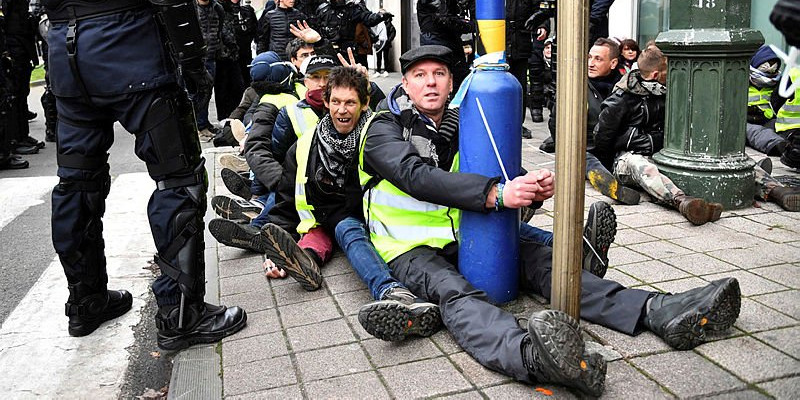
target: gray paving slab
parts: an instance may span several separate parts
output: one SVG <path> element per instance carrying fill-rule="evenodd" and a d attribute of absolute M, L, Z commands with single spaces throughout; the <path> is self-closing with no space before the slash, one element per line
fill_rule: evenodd
<path fill-rule="evenodd" d="M 727 249 L 709 252 L 707 254 L 713 257 L 724 261 L 743 269 L 749 269 L 772 265 L 778 265 L 786 262 L 776 254 L 771 254 L 762 247 L 760 248 L 732 249 Z"/>
<path fill-rule="evenodd" d="M 322 277 L 326 277 L 333 276 L 348 273 L 352 273 L 353 271 L 344 254 L 340 252 L 338 252 L 333 255 L 332 259 L 327 262 L 321 269 Z"/>
<path fill-rule="evenodd" d="M 309 399 L 374 399 L 378 400 L 392 398 L 379 378 L 376 372 L 371 371 L 361 373 L 326 379 L 305 383 L 305 391 Z"/>
<path fill-rule="evenodd" d="M 661 385 L 680 398 L 696 396 L 702 397 L 732 389 L 745 388 L 746 384 L 728 372 L 720 368 L 694 352 L 683 351 L 681 352 L 671 352 L 649 356 L 635 358 L 631 360 L 632 364 L 646 373 Z"/>
<path fill-rule="evenodd" d="M 356 315 L 362 306 L 370 302 L 374 301 L 370 293 L 367 289 L 360 290 L 333 295 L 335 300 L 342 312 L 346 315 Z"/>
<path fill-rule="evenodd" d="M 753 383 L 791 376 L 800 373 L 800 362 L 785 354 L 778 351 L 755 339 L 747 337 L 740 337 L 705 344 L 695 348 L 698 352 L 746 382 Z"/>
<path fill-rule="evenodd" d="M 480 388 L 488 386 L 492 386 L 506 382 L 514 381 L 507 376 L 488 369 L 479 364 L 475 359 L 465 352 L 460 352 L 449 356 L 450 359 L 469 381 L 475 386 Z"/>
<path fill-rule="evenodd" d="M 527 385 L 515 382 L 512 382 L 491 387 L 482 390 L 487 397 L 494 400 L 538 399 L 579 399 L 580 397 L 571 392 L 566 387 L 549 384 L 539 384 Z"/>
<path fill-rule="evenodd" d="M 675 396 L 667 392 L 657 383 L 630 365 L 628 361 L 622 360 L 608 363 L 605 385 L 606 389 L 600 399 L 629 399 L 650 400 L 671 399 Z"/>
<path fill-rule="evenodd" d="M 690 274 L 699 276 L 725 272 L 737 269 L 737 266 L 702 253 L 689 254 L 672 257 L 661 260 L 677 268 Z"/>
<path fill-rule="evenodd" d="M 681 279 L 687 277 L 687 273 L 658 260 L 649 260 L 640 262 L 617 266 L 617 269 L 642 281 L 651 283 L 672 280 Z M 654 242 L 654 244 L 663 242 Z"/>
<path fill-rule="evenodd" d="M 262 256 L 256 254 L 252 256 L 223 261 L 218 264 L 219 270 L 219 274 L 221 278 L 262 272 Z"/>
<path fill-rule="evenodd" d="M 783 313 L 796 319 L 800 319 L 800 290 L 788 290 L 780 292 L 772 293 L 753 297 L 754 300 Z"/>
<path fill-rule="evenodd" d="M 275 308 L 259 311 L 244 308 L 246 309 L 248 318 L 246 327 L 241 332 L 234 336 L 225 339 L 228 340 L 235 340 L 252 336 L 258 336 L 282 330 L 281 329 L 280 321 Z M 243 307 L 241 304 L 229 302 L 228 304 L 236 304 Z"/>
<path fill-rule="evenodd" d="M 275 303 L 272 294 L 269 290 L 268 286 L 264 286 L 263 290 L 257 290 L 249 292 L 230 294 L 221 293 L 221 304 L 234 304 L 239 306 L 247 311 L 248 315 L 252 312 L 262 311 L 267 309 L 274 308 Z"/>
<path fill-rule="evenodd" d="M 655 283 L 651 285 L 662 292 L 669 293 L 680 293 L 695 288 L 707 285 L 709 283 L 697 277 L 690 277 L 686 278 Z"/>
<path fill-rule="evenodd" d="M 282 306 L 278 305 L 278 309 L 285 328 L 289 328 L 328 320 L 341 317 L 340 313 L 334 302 L 328 296 L 321 299 L 314 300 Z"/>
<path fill-rule="evenodd" d="M 260 391 L 277 387 L 296 384 L 297 380 L 290 358 L 286 356 L 264 359 L 248 363 L 238 363 L 225 367 L 223 381 L 225 396 L 233 396 L 247 393 Z"/>
<path fill-rule="evenodd" d="M 267 286 L 267 279 L 262 272 L 261 272 L 225 277 L 220 278 L 220 292 L 229 295 L 240 293 L 246 293 L 266 290 Z"/>
<path fill-rule="evenodd" d="M 281 356 L 288 354 L 288 348 L 282 332 L 274 332 L 257 336 L 238 338 L 226 341 L 223 346 L 223 367 L 239 364 L 250 363 L 254 361 Z"/>
<path fill-rule="evenodd" d="M 704 279 L 710 282 L 719 279 L 730 277 L 736 278 L 738 280 L 742 296 L 751 296 L 787 290 L 787 287 L 781 284 L 773 282 L 750 272 L 741 270 L 736 271 L 731 271 L 718 274 L 704 276 L 703 279 Z"/>
<path fill-rule="evenodd" d="M 753 390 L 742 390 L 740 391 L 728 392 L 706 397 L 707 399 L 724 400 L 765 400 L 771 398 L 757 391 Z"/>
<path fill-rule="evenodd" d="M 435 343 L 440 350 L 446 354 L 451 354 L 459 352 L 463 350 L 456 342 L 452 335 L 446 330 L 442 330 L 431 336 L 431 340 Z"/>
<path fill-rule="evenodd" d="M 793 357 L 796 359 L 800 360 L 800 326 L 791 327 L 782 329 L 775 329 L 755 334 L 754 337 L 765 342 L 772 347 Z"/>
<path fill-rule="evenodd" d="M 750 270 L 750 272 L 765 278 L 784 285 L 793 289 L 800 289 L 800 265 L 786 264 L 779 265 L 759 268 Z"/>
<path fill-rule="evenodd" d="M 440 400 L 483 400 L 484 398 L 479 391 L 470 391 L 469 392 L 459 393 L 450 395 L 435 397 Z"/>
<path fill-rule="evenodd" d="M 344 318 L 337 319 L 286 329 L 290 345 L 293 351 L 298 352 L 318 348 L 328 347 L 348 343 L 355 342 L 356 339 L 352 331 Z"/>
<path fill-rule="evenodd" d="M 446 357 L 414 362 L 379 369 L 393 395 L 400 399 L 421 398 L 447 394 L 473 388 L 471 385 Z"/>
<path fill-rule="evenodd" d="M 304 398 L 298 385 L 292 385 L 290 386 L 286 386 L 254 392 L 251 392 L 239 395 L 225 396 L 226 399 L 237 400 L 300 400 Z"/>
<path fill-rule="evenodd" d="M 608 269 L 604 278 L 615 281 L 626 287 L 629 287 L 641 285 L 645 283 L 635 277 L 628 274 L 624 272 L 618 267 L 613 267 Z M 613 264 L 613 260 L 609 262 Z"/>
<path fill-rule="evenodd" d="M 652 258 L 643 254 L 634 251 L 626 247 L 616 246 L 609 249 L 609 261 L 611 266 L 617 266 L 634 263 L 637 263 L 651 260 Z"/>
<path fill-rule="evenodd" d="M 326 282 L 331 293 L 336 294 L 349 292 L 366 289 L 368 288 L 361 279 L 354 273 L 348 273 L 339 275 L 331 276 L 325 278 Z"/>
<path fill-rule="evenodd" d="M 272 293 L 274 294 L 276 304 L 283 305 L 287 305 L 326 298 L 330 295 L 324 287 L 314 291 L 308 291 L 304 289 L 291 278 L 288 278 L 284 280 L 293 282 L 290 284 L 282 285 L 273 287 Z"/>
<path fill-rule="evenodd" d="M 759 332 L 779 328 L 786 327 L 798 324 L 798 321 L 781 313 L 767 307 L 751 299 L 746 298 L 742 300 L 740 314 L 734 326 L 737 328 L 749 333 Z"/>
<path fill-rule="evenodd" d="M 366 371 L 372 368 L 364 352 L 359 344 L 346 344 L 346 345 L 314 350 L 296 354 L 297 364 L 303 381 L 306 382 L 351 374 Z"/>
<path fill-rule="evenodd" d="M 766 382 L 758 384 L 758 387 L 765 391 L 776 399 L 779 400 L 795 400 L 800 392 L 800 376 L 790 378 L 778 379 L 770 382 Z"/>
<path fill-rule="evenodd" d="M 636 229 L 628 228 L 626 229 L 618 229 L 614 242 L 615 244 L 623 246 L 634 244 L 650 242 L 659 240 L 659 238 L 649 235 Z"/>
<path fill-rule="evenodd" d="M 658 241 L 646 243 L 635 244 L 627 246 L 630 249 L 646 255 L 657 260 L 662 260 L 682 255 L 693 253 L 691 249 L 667 241 Z"/>
<path fill-rule="evenodd" d="M 666 225 L 650 226 L 636 229 L 644 233 L 660 239 L 672 239 L 688 237 L 697 237 L 700 233 L 692 230 L 692 227 L 681 224 L 664 224 Z M 635 207 L 630 207 L 631 211 L 635 209 Z"/>
<path fill-rule="evenodd" d="M 372 363 L 378 368 L 396 365 L 413 361 L 440 357 L 444 355 L 442 351 L 428 338 L 413 337 L 401 343 L 395 342 L 389 342 L 377 339 L 365 340 L 360 342 L 366 350 Z"/>
<path fill-rule="evenodd" d="M 632 336 L 622 333 L 582 320 L 581 325 L 585 331 L 587 331 L 594 337 L 604 344 L 609 345 L 616 349 L 625 357 L 631 357 L 664 352 L 672 349 L 662 340 L 648 330 L 636 336 Z"/>

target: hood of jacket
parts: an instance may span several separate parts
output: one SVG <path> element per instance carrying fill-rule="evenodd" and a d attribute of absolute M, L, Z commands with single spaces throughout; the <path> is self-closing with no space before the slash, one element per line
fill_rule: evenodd
<path fill-rule="evenodd" d="M 641 96 L 650 95 L 660 96 L 666 94 L 666 87 L 661 83 L 654 81 L 646 81 L 642 78 L 640 70 L 634 69 L 625 74 L 615 86 L 615 90 L 618 89 Z"/>

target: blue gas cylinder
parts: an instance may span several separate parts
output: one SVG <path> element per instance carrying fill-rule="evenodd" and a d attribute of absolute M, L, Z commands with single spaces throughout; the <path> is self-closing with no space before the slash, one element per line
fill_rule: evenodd
<path fill-rule="evenodd" d="M 520 83 L 509 73 L 507 64 L 489 64 L 478 66 L 474 71 L 463 98 L 460 105 L 459 154 L 459 171 L 479 174 L 489 177 L 501 177 L 501 182 L 505 183 L 504 174 L 479 108 L 479 102 L 507 176 L 512 179 L 520 174 L 521 166 L 522 90 Z M 486 213 L 463 211 L 459 231 L 459 270 L 473 286 L 486 292 L 493 302 L 504 303 L 514 299 L 518 296 L 519 266 L 519 213 L 515 208 Z"/>

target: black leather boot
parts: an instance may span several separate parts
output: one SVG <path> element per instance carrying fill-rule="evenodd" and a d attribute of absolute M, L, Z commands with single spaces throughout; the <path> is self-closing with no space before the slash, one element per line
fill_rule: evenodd
<path fill-rule="evenodd" d="M 184 305 L 182 309 L 180 305 L 161 306 L 156 316 L 157 338 L 157 344 L 162 349 L 172 351 L 180 350 L 196 344 L 216 343 L 225 337 L 234 334 L 246 326 L 247 315 L 240 307 L 232 307 L 218 306 L 201 302 L 193 302 Z"/>
<path fill-rule="evenodd" d="M 727 278 L 714 281 L 703 287 L 696 288 L 679 294 L 657 294 L 649 300 L 648 310 L 644 320 L 645 326 L 663 339 L 672 347 L 681 350 L 691 349 L 707 341 L 706 333 L 726 330 L 732 326 L 738 317 L 740 311 L 741 299 L 739 284 L 735 278 Z"/>
<path fill-rule="evenodd" d="M 126 290 L 105 290 L 97 291 L 84 284 L 79 283 L 68 286 L 70 293 L 68 301 L 65 305 L 65 314 L 69 317 L 68 332 L 71 336 L 78 337 L 85 336 L 93 332 L 104 322 L 119 317 L 132 308 L 132 295 Z"/>
<path fill-rule="evenodd" d="M 587 176 L 590 183 L 595 189 L 604 195 L 627 205 L 635 205 L 639 203 L 640 199 L 640 194 L 635 190 L 625 186 L 615 178 L 615 176 L 606 171 L 599 169 L 588 169 Z"/>
<path fill-rule="evenodd" d="M 538 383 L 553 383 L 579 389 L 585 393 L 596 397 L 601 395 L 603 391 L 606 372 L 606 362 L 599 354 L 587 352 L 581 334 L 581 330 L 578 322 L 567 314 L 556 310 L 544 310 L 532 314 L 528 321 L 528 334 L 523 340 L 521 347 L 523 362 L 531 376 L 532 380 Z"/>

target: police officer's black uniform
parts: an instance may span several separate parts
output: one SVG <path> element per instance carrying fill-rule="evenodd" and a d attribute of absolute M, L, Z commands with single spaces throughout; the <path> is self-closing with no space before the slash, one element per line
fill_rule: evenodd
<path fill-rule="evenodd" d="M 66 306 L 71 336 L 88 335 L 103 322 L 123 314 L 131 307 L 131 295 L 126 291 L 107 290 L 102 219 L 110 186 L 108 151 L 114 139 L 113 123 L 118 120 L 124 128 L 136 136 L 135 153 L 144 161 L 157 187 L 148 203 L 148 216 L 157 251 L 156 261 L 162 272 L 152 286 L 159 308 L 156 318 L 159 346 L 165 349 L 179 349 L 198 343 L 214 342 L 241 329 L 246 323 L 246 313 L 238 307 L 214 306 L 203 302 L 205 292 L 203 218 L 206 208 L 207 178 L 191 106 L 186 94 L 176 83 L 175 68 L 163 45 L 168 39 L 182 70 L 187 87 L 196 92 L 211 82 L 202 65 L 204 48 L 193 0 L 132 0 L 45 0 L 44 4 L 52 25 L 49 35 L 51 78 L 59 115 L 57 154 L 59 183 L 52 193 L 52 224 L 53 242 L 67 277 L 70 295 Z"/>

